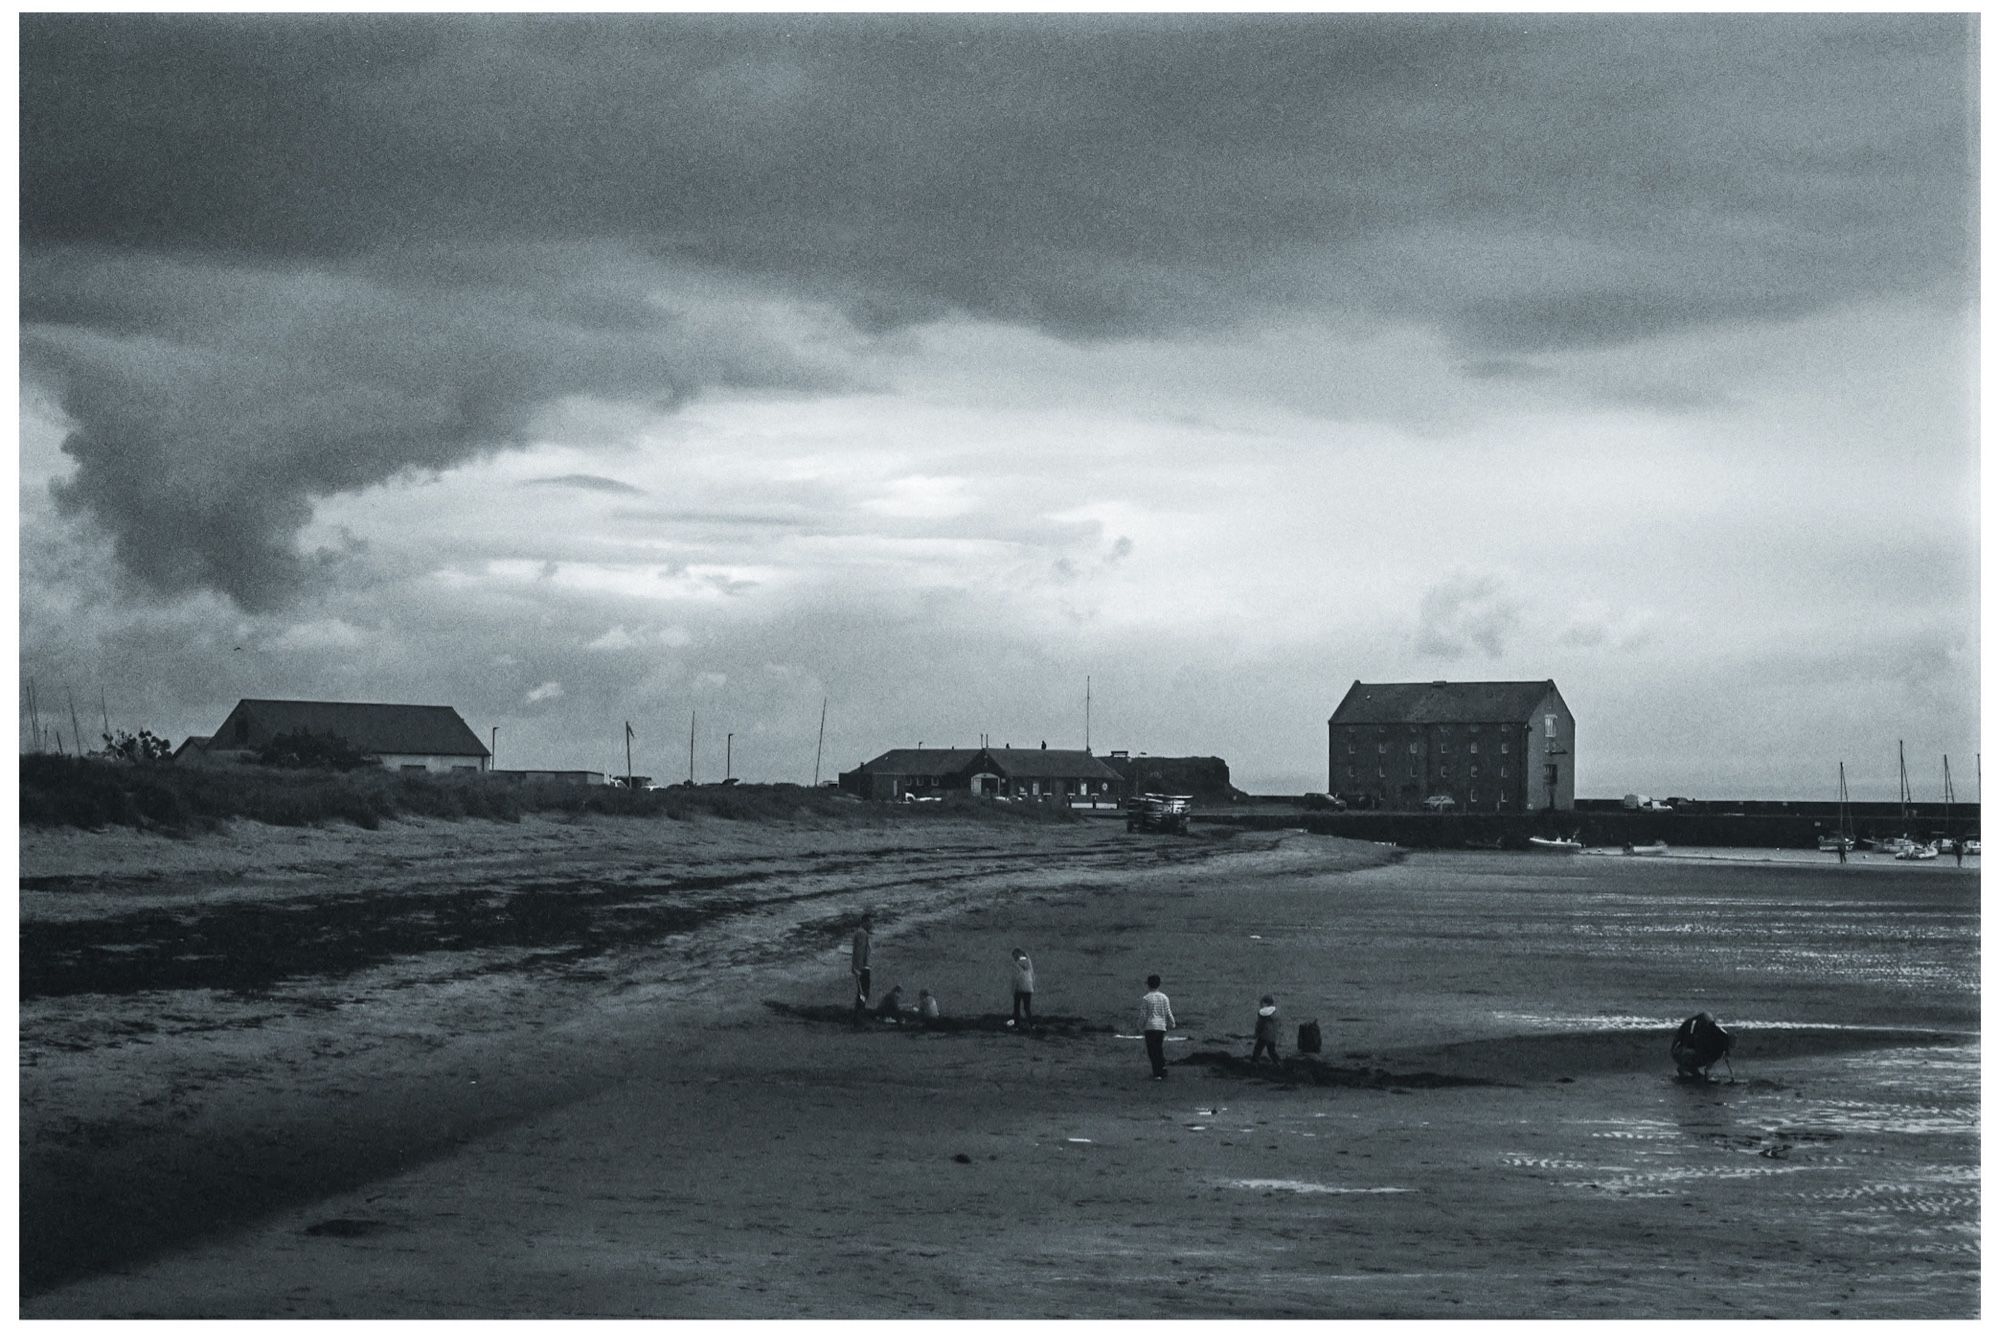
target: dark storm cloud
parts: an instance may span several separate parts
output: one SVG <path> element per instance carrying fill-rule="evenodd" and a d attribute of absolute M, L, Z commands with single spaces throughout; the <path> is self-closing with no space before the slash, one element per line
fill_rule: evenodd
<path fill-rule="evenodd" d="M 64 249 L 29 253 L 23 263 L 24 361 L 50 384 L 73 426 L 63 446 L 78 466 L 55 490 L 63 507 L 88 510 L 109 531 L 124 567 L 146 587 L 167 593 L 215 587 L 252 611 L 276 608 L 301 593 L 326 558 L 294 547 L 316 497 L 360 490 L 405 473 L 443 469 L 480 453 L 523 443 L 541 410 L 566 397 L 597 396 L 669 407 L 703 386 L 732 383 L 813 385 L 825 375 L 729 323 L 673 319 L 644 300 L 643 271 L 625 292 L 607 290 L 610 268 L 598 256 L 507 253 L 487 268 L 463 253 L 432 264 L 401 253 L 393 265 L 351 265 L 343 269 L 218 267 L 208 258 L 165 258 Z"/>
<path fill-rule="evenodd" d="M 57 383 L 79 472 L 63 494 L 111 528 L 129 565 L 159 589 L 216 585 L 250 606 L 283 601 L 310 567 L 292 546 L 315 498 L 519 442 L 537 411 L 568 396 L 671 404 L 709 384 L 788 385 L 824 376 L 746 332 L 720 352 L 684 326 L 705 278 L 832 303 L 856 329 L 881 329 L 956 310 L 1084 337 L 1221 324 L 1279 306 L 1428 323 L 1496 366 L 1516 354 L 1616 344 L 1717 322 L 1788 317 L 1875 295 L 1962 289 L 1970 271 L 1972 26 L 1965 16 L 1040 18 L 815 16 L 403 17 L 25 15 L 21 21 L 22 297 L 28 371 Z"/>

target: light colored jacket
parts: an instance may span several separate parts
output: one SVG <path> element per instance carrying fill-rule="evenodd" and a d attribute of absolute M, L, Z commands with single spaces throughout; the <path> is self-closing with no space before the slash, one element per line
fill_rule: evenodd
<path fill-rule="evenodd" d="M 1176 1026 L 1168 997 L 1156 989 L 1141 997 L 1141 1029 L 1164 1031 Z"/>
<path fill-rule="evenodd" d="M 1031 958 L 1025 955 L 1014 960 L 1013 989 L 1015 993 L 1033 994 L 1036 988 L 1034 966 Z"/>

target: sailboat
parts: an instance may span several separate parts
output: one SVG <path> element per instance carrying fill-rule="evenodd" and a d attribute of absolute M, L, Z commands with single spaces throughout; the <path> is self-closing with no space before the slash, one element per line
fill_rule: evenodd
<path fill-rule="evenodd" d="M 1919 845 L 1908 834 L 1910 815 L 1911 793 L 1904 753 L 1904 743 L 1899 739 L 1899 803 L 1901 832 L 1889 837 L 1876 836 L 1869 841 L 1873 850 L 1890 852 L 1902 859 L 1914 859 L 1902 856 L 1904 852 L 1914 849 Z"/>
<path fill-rule="evenodd" d="M 1846 853 L 1855 849 L 1855 840 L 1851 834 L 1848 810 L 1848 790 L 1844 773 L 1844 760 L 1839 765 L 1838 786 L 1839 816 L 1836 834 L 1830 835 L 1821 835 L 1818 840 L 1819 851 L 1839 853 L 1844 861 Z"/>

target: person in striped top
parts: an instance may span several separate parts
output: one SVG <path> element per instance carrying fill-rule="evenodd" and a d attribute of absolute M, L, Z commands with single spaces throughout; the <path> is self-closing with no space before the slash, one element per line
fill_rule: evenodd
<path fill-rule="evenodd" d="M 1167 1076 L 1164 1045 L 1166 1031 L 1176 1025 L 1168 997 L 1160 990 L 1161 980 L 1160 975 L 1152 974 L 1147 977 L 1148 992 L 1141 999 L 1141 1025 L 1148 1057 L 1151 1062 L 1154 1080 L 1164 1080 Z"/>

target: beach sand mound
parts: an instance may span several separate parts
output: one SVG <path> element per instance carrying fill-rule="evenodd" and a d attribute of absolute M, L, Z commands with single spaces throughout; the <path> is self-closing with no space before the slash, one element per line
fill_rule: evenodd
<path fill-rule="evenodd" d="M 1285 1086 L 1324 1086 L 1363 1089 L 1428 1089 L 1495 1085 L 1494 1080 L 1428 1071 L 1401 1073 L 1363 1065 L 1332 1065 L 1313 1057 L 1294 1055 L 1276 1063 L 1251 1060 L 1244 1056 L 1221 1052 L 1200 1052 L 1172 1062 L 1175 1066 L 1204 1068 L 1214 1077 L 1240 1078 Z"/>
<path fill-rule="evenodd" d="M 861 1029 L 962 1034 L 974 1033 L 1070 1038 L 1109 1034 L 1115 1030 L 1109 1025 L 1091 1023 L 1080 1017 L 1065 1015 L 1036 1016 L 1031 1026 L 1018 1027 L 1004 1013 L 941 1017 L 926 1022 L 910 1010 L 904 1010 L 899 1017 L 891 1018 L 868 1010 Z M 764 1005 L 774 1013 L 808 1022 L 853 1026 L 853 1008 L 834 1005 L 795 1005 L 766 998 Z"/>

